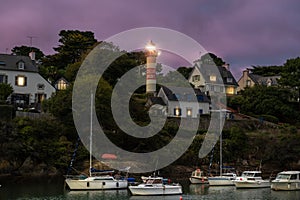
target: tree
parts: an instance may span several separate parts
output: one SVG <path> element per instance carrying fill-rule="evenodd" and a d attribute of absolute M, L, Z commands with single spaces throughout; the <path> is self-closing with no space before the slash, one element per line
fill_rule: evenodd
<path fill-rule="evenodd" d="M 250 69 L 253 74 L 264 76 L 273 76 L 280 75 L 281 71 L 282 73 L 282 69 L 283 67 L 281 66 L 251 66 L 254 68 Z"/>
<path fill-rule="evenodd" d="M 53 55 L 49 55 L 45 57 L 42 61 L 43 65 L 40 70 L 43 77 L 47 79 L 54 80 L 64 75 L 67 67 L 72 64 L 77 62 L 81 63 L 81 62 L 85 57 L 90 50 L 94 48 L 98 41 L 94 37 L 94 33 L 89 31 L 69 30 L 62 30 L 59 34 L 60 38 L 59 41 L 61 44 L 53 49 L 58 52 Z"/>
<path fill-rule="evenodd" d="M 257 86 L 247 88 L 241 92 L 243 99 L 239 99 L 238 103 L 239 102 L 243 102 L 240 108 L 241 113 L 256 115 L 271 115 L 277 117 L 280 121 L 287 122 L 293 122 L 295 123 L 300 113 L 294 109 L 293 105 L 289 104 L 287 100 L 290 98 L 291 92 L 289 89 L 276 87 L 270 87 L 257 85 Z"/>
<path fill-rule="evenodd" d="M 219 57 L 212 53 L 208 53 L 204 54 L 202 57 L 201 55 L 200 61 L 201 61 L 206 64 L 212 64 L 217 66 L 221 66 L 225 64 L 225 63 L 222 58 Z"/>
<path fill-rule="evenodd" d="M 281 85 L 286 86 L 292 89 L 297 91 L 297 97 L 294 98 L 297 99 L 297 100 L 299 104 L 299 111 L 300 109 L 300 99 L 299 101 L 300 95 L 300 57 L 298 57 L 296 58 L 287 60 L 283 67 L 283 68 L 279 82 Z"/>
<path fill-rule="evenodd" d="M 13 93 L 13 87 L 9 84 L 4 83 L 0 83 L 0 101 L 5 101 L 9 95 Z"/>
<path fill-rule="evenodd" d="M 35 47 L 21 46 L 17 46 L 15 47 L 11 50 L 13 54 L 17 55 L 28 56 L 29 56 L 30 51 L 31 52 L 35 52 L 35 59 L 38 60 L 39 60 L 45 56 L 43 52 L 39 49 Z"/>
<path fill-rule="evenodd" d="M 61 54 L 65 55 L 69 60 L 69 63 L 73 63 L 79 60 L 81 56 L 81 55 L 89 49 L 91 49 L 97 41 L 94 37 L 94 33 L 90 31 L 69 30 L 61 30 L 59 34 L 60 37 L 59 42 L 62 44 L 57 47 L 53 49 Z"/>
<path fill-rule="evenodd" d="M 192 72 L 193 68 L 189 67 L 185 67 L 184 66 L 180 67 L 176 70 L 183 75 L 186 79 L 188 79 L 191 72 Z"/>

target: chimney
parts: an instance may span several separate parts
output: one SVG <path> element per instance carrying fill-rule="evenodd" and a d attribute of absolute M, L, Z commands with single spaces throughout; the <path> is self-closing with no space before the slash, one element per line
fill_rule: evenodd
<path fill-rule="evenodd" d="M 30 57 L 32 61 L 35 61 L 35 53 L 36 52 L 32 51 L 29 53 L 29 57 Z"/>
<path fill-rule="evenodd" d="M 243 77 L 248 77 L 249 75 L 249 69 L 247 67 L 247 69 L 243 71 Z"/>
<path fill-rule="evenodd" d="M 222 66 L 228 71 L 230 71 L 230 67 L 229 66 L 231 65 L 226 63 Z"/>

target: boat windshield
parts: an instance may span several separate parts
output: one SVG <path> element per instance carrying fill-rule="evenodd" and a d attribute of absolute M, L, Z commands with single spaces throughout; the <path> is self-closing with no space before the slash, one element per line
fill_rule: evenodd
<path fill-rule="evenodd" d="M 162 184 L 162 179 L 148 179 L 146 182 L 146 184 Z"/>
<path fill-rule="evenodd" d="M 259 173 L 248 172 L 244 172 L 242 175 L 242 176 L 247 177 L 261 177 L 261 174 Z"/>
<path fill-rule="evenodd" d="M 277 179 L 289 179 L 291 175 L 289 174 L 278 174 L 276 178 Z"/>

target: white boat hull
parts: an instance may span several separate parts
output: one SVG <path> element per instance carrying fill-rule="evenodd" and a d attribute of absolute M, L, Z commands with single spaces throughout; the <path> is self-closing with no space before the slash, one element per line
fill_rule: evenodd
<path fill-rule="evenodd" d="M 238 188 L 267 188 L 271 186 L 270 181 L 266 180 L 256 181 L 251 181 L 247 180 L 249 181 L 234 181 L 234 183 L 237 189 Z"/>
<path fill-rule="evenodd" d="M 232 180 L 227 177 L 209 177 L 208 180 L 210 186 L 234 186 L 234 184 L 233 180 Z"/>
<path fill-rule="evenodd" d="M 272 181 L 271 185 L 271 189 L 273 190 L 290 191 L 296 190 L 300 190 L 300 181 L 279 181 L 273 180 L 275 181 Z"/>
<path fill-rule="evenodd" d="M 153 195 L 175 195 L 182 194 L 182 187 L 179 185 L 166 185 L 162 186 L 148 186 L 150 187 L 144 186 L 129 186 L 129 189 L 132 195 L 140 195 L 144 196 Z"/>
<path fill-rule="evenodd" d="M 208 179 L 206 178 L 192 177 L 189 178 L 189 179 L 192 184 L 208 184 Z"/>
<path fill-rule="evenodd" d="M 128 184 L 127 180 L 108 180 L 110 181 L 102 180 L 95 180 L 91 181 L 87 180 L 80 180 L 66 179 L 65 181 L 70 190 L 98 190 L 125 189 L 127 188 Z"/>

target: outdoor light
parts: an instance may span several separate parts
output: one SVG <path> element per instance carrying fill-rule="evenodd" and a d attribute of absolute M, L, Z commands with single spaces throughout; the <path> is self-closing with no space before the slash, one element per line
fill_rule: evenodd
<path fill-rule="evenodd" d="M 150 40 L 145 47 L 147 55 L 148 56 L 156 56 L 154 57 L 159 56 L 157 55 L 161 53 L 159 51 L 158 53 L 156 46 L 152 41 L 153 40 Z"/>

